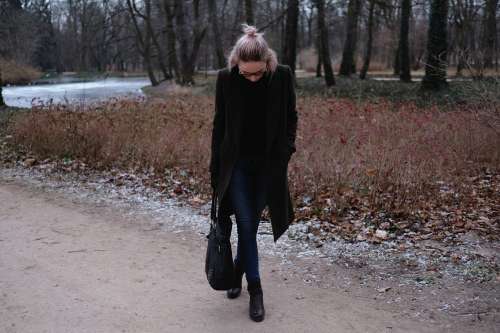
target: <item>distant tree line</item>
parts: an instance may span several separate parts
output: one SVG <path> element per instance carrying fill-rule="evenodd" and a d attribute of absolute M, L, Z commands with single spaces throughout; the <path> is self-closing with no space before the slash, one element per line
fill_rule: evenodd
<path fill-rule="evenodd" d="M 241 33 L 241 23 L 246 22 L 258 26 L 278 54 L 280 62 L 295 69 L 301 65 L 300 53 L 305 50 L 312 50 L 317 76 L 324 76 L 326 85 L 335 85 L 333 63 L 339 63 L 338 75 L 347 76 L 358 75 L 363 80 L 370 69 L 389 69 L 404 82 L 411 82 L 411 71 L 426 67 L 422 87 L 438 89 L 446 85 L 446 68 L 455 65 L 457 75 L 462 75 L 465 69 L 479 79 L 484 75 L 485 69 L 492 68 L 498 72 L 498 28 L 499 0 L 121 0 L 1 0 L 0 5 L 0 57 L 35 66 L 44 71 L 146 71 L 153 85 L 172 79 L 181 84 L 193 84 L 196 70 L 222 68 L 229 49 Z"/>

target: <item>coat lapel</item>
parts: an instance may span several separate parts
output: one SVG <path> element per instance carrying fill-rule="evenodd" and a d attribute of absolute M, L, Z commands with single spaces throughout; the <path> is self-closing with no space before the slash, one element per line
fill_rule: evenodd
<path fill-rule="evenodd" d="M 263 79 L 267 79 L 266 96 L 266 115 L 265 119 L 266 137 L 266 155 L 269 154 L 276 130 L 274 132 L 273 127 L 278 108 L 274 105 L 279 102 L 279 97 L 276 93 L 276 84 L 275 73 L 270 72 Z M 235 137 L 239 152 L 239 146 L 243 116 L 244 106 L 244 101 L 242 91 L 242 84 L 240 76 L 239 78 L 238 66 L 234 66 L 231 70 L 231 82 L 232 92 L 230 98 L 232 101 L 232 110 L 234 123 Z M 272 98 L 273 95 L 277 98 Z"/>

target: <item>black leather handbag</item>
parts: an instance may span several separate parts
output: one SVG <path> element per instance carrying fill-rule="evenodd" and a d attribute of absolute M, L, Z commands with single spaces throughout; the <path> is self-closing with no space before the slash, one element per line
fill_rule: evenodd
<path fill-rule="evenodd" d="M 234 269 L 234 265 L 232 255 L 232 250 L 230 240 L 230 235 L 224 234 L 220 224 L 218 221 L 217 210 L 217 196 L 214 188 L 212 199 L 210 229 L 210 233 L 206 236 L 208 240 L 205 263 L 205 271 L 209 284 L 215 290 L 227 290 L 231 288 L 233 279 Z"/>

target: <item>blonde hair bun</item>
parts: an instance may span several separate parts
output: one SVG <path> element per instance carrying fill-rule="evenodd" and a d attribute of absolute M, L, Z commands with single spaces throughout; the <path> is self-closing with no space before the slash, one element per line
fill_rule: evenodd
<path fill-rule="evenodd" d="M 243 26 L 243 30 L 245 34 L 252 37 L 256 37 L 258 35 L 257 32 L 257 28 L 254 26 L 249 25 L 244 23 Z"/>
<path fill-rule="evenodd" d="M 266 70 L 273 72 L 276 70 L 278 63 L 276 52 L 274 50 L 270 49 L 266 41 L 263 36 L 264 32 L 257 32 L 257 27 L 242 22 L 242 28 L 244 35 L 240 36 L 232 48 L 228 57 L 227 62 L 228 69 L 231 70 L 242 61 L 262 61 L 266 62 Z"/>

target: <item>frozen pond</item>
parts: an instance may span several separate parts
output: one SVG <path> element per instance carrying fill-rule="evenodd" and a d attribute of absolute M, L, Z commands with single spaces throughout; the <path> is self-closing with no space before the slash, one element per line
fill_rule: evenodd
<path fill-rule="evenodd" d="M 82 103 L 84 104 L 104 100 L 113 97 L 133 97 L 144 96 L 140 88 L 151 84 L 148 78 L 140 78 L 110 78 L 81 82 L 46 84 L 21 86 L 3 87 L 3 94 L 5 102 L 8 106 L 23 107 L 31 107 L 32 104 L 49 103 L 52 99 L 52 103 L 68 103 L 75 104 Z"/>

